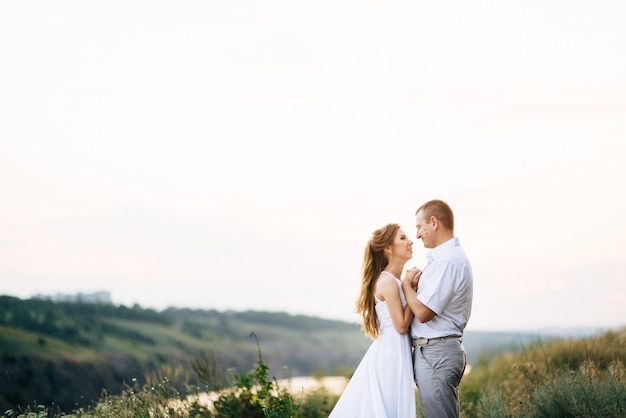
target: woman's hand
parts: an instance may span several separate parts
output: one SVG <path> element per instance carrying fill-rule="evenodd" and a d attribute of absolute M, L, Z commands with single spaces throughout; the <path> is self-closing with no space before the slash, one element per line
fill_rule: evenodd
<path fill-rule="evenodd" d="M 416 267 L 415 267 L 406 271 L 405 278 L 404 276 L 403 283 L 405 285 L 409 285 L 410 283 L 410 287 L 414 290 L 416 290 L 422 273 L 423 272 Z"/>

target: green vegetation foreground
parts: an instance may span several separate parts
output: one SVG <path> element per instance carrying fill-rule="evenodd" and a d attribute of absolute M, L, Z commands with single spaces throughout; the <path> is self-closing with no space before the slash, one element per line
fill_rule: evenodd
<path fill-rule="evenodd" d="M 520 352 L 502 355 L 491 360 L 485 359 L 466 376 L 461 387 L 462 416 L 470 417 L 626 417 L 626 328 L 616 332 L 609 332 L 593 338 L 554 341 L 544 345 L 537 343 Z M 41 418 L 53 416 L 70 418 L 139 417 L 210 417 L 214 418 L 265 417 L 319 418 L 326 417 L 338 398 L 323 388 L 295 396 L 280 387 L 275 379 L 269 379 L 269 369 L 263 360 L 259 346 L 257 367 L 247 373 L 232 376 L 232 387 L 221 392 L 211 405 L 200 402 L 197 396 L 183 396 L 170 384 L 167 376 L 149 376 L 146 384 L 128 386 L 120 396 L 103 396 L 94 407 L 79 409 L 70 414 L 58 413 L 36 405 L 20 411 L 9 410 L 3 414 L 8 418 Z M 201 380 L 209 385 L 220 386 L 228 375 L 208 357 L 194 359 L 194 368 Z"/>
<path fill-rule="evenodd" d="M 606 333 L 592 338 L 554 341 L 544 345 L 537 343 L 520 352 L 501 355 L 491 361 L 484 359 L 464 379 L 461 391 L 463 414 L 467 417 L 505 418 L 518 417 L 626 417 L 626 327 L 619 331 Z"/>

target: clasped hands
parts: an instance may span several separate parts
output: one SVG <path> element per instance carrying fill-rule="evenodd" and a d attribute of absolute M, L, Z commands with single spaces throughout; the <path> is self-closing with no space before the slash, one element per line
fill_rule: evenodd
<path fill-rule="evenodd" d="M 403 288 L 408 287 L 417 292 L 417 287 L 422 273 L 423 272 L 416 267 L 407 270 L 405 276 L 402 281 Z"/>

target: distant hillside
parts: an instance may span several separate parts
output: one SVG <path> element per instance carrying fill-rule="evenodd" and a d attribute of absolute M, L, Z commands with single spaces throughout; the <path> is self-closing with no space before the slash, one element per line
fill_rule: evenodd
<path fill-rule="evenodd" d="M 102 389 L 114 394 L 119 393 L 125 383 L 135 378 L 141 381 L 148 375 L 164 369 L 177 370 L 179 389 L 184 391 L 185 384 L 198 384 L 190 362 L 204 353 L 212 353 L 221 368 L 243 373 L 254 367 L 258 354 L 256 342 L 250 335 L 253 331 L 258 338 L 264 361 L 270 368 L 270 373 L 277 378 L 316 375 L 349 375 L 357 365 L 370 343 L 357 324 L 276 312 L 221 312 L 214 310 L 168 309 L 161 312 L 136 306 L 131 307 L 89 303 L 64 302 L 36 299 L 24 300 L 8 296 L 0 296 L 0 411 L 30 404 L 56 405 L 63 411 L 70 411 L 78 406 L 85 406 L 99 399 Z M 480 356 L 489 357 L 505 351 L 516 351 L 538 338 L 532 333 L 506 333 L 468 332 L 465 338 L 469 364 L 474 364 Z"/>
<path fill-rule="evenodd" d="M 258 354 L 256 342 L 250 335 L 252 331 L 258 337 L 264 360 L 270 367 L 270 372 L 278 378 L 299 375 L 347 373 L 352 370 L 370 343 L 356 324 L 281 313 L 257 312 L 220 312 L 213 310 L 170 309 L 160 312 L 135 306 L 129 307 L 106 304 L 55 302 L 37 299 L 22 300 L 14 297 L 0 296 L 0 411 L 37 402 L 46 405 L 56 404 L 65 411 L 90 403 L 100 397 L 102 389 L 118 394 L 124 383 L 136 378 L 141 381 L 147 374 L 157 372 L 162 368 L 179 369 L 181 389 L 195 378 L 190 361 L 204 352 L 213 353 L 221 368 L 243 373 L 254 367 Z"/>

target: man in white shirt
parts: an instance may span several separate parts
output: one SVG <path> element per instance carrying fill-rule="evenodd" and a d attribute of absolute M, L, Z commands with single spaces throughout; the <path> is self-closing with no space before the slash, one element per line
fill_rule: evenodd
<path fill-rule="evenodd" d="M 426 418 L 459 417 L 460 413 L 458 390 L 466 365 L 466 354 L 462 342 L 463 332 L 471 314 L 473 291 L 473 279 L 471 266 L 460 245 L 459 239 L 454 236 L 454 216 L 449 206 L 441 200 L 432 200 L 417 208 L 416 215 L 417 238 L 422 240 L 425 248 L 433 249 L 427 254 L 427 263 L 422 272 L 417 269 L 408 271 L 402 283 L 406 298 L 414 316 L 411 326 L 415 380 L 418 390 L 423 411 Z"/>

